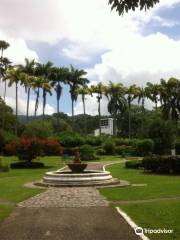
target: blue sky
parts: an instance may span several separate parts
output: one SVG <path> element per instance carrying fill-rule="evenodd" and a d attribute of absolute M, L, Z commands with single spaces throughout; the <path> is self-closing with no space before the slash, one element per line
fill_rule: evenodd
<path fill-rule="evenodd" d="M 14 63 L 23 63 L 25 57 L 39 61 L 44 63 L 50 60 L 57 66 L 68 66 L 72 63 L 75 67 L 84 69 L 88 72 L 87 76 L 93 85 L 100 81 L 106 84 L 110 81 L 117 82 L 121 82 L 128 86 L 134 83 L 143 86 L 147 81 L 154 82 L 158 82 L 161 77 L 167 79 L 172 76 L 180 78 L 179 58 L 180 54 L 180 0 L 162 0 L 152 10 L 145 12 L 137 11 L 133 13 L 131 12 L 121 17 L 114 11 L 110 12 L 110 8 L 105 0 L 90 0 L 92 1 L 78 0 L 74 1 L 70 0 L 43 0 L 43 5 L 41 0 L 0 0 L 1 4 L 0 15 L 0 38 L 9 41 L 11 46 L 5 53 Z M 64 86 L 60 106 L 62 112 L 71 113 L 71 105 L 68 86 Z M 91 97 L 87 97 L 86 105 L 89 114 L 97 114 L 97 109 L 96 96 Z M 26 96 L 23 89 L 19 89 L 19 114 L 25 113 L 26 100 Z M 50 114 L 56 111 L 56 99 L 54 94 L 54 97 L 48 97 L 46 113 Z M 12 87 L 7 94 L 7 103 L 14 107 L 14 91 Z M 82 103 L 79 97 L 75 107 L 75 114 L 82 113 Z M 105 115 L 107 112 L 107 101 L 104 97 L 102 104 L 102 110 Z M 31 99 L 30 111 L 33 115 L 34 107 L 34 95 Z M 40 100 L 39 115 L 42 111 L 42 103 Z M 0 95 L 4 91 L 0 88 Z"/>

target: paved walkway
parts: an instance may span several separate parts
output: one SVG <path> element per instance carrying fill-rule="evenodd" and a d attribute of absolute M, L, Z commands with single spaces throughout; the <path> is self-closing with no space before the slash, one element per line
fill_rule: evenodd
<path fill-rule="evenodd" d="M 47 191 L 18 204 L 18 206 L 15 210 L 0 226 L 0 239 L 3 240 L 67 240 L 132 240 L 138 239 L 134 232 L 125 221 L 117 212 L 114 208 L 110 207 L 108 202 L 104 197 L 100 195 L 96 188 L 90 187 L 66 187 L 62 188 L 49 188 Z M 96 165 L 96 169 L 100 167 Z"/>

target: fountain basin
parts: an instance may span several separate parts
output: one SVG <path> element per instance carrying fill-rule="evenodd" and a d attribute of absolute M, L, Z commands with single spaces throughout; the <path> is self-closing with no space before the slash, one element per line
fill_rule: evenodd
<path fill-rule="evenodd" d="M 109 171 L 84 170 L 86 171 L 84 171 L 79 173 L 70 171 L 68 170 L 56 170 L 58 171 L 47 172 L 44 177 L 42 182 L 36 183 L 36 185 L 45 186 L 63 187 L 64 186 L 96 186 L 113 185 L 118 184 L 121 182 L 117 179 L 113 179 Z"/>
<path fill-rule="evenodd" d="M 79 173 L 84 171 L 87 166 L 87 164 L 83 163 L 69 163 L 68 166 L 71 170 L 73 172 L 78 172 Z"/>

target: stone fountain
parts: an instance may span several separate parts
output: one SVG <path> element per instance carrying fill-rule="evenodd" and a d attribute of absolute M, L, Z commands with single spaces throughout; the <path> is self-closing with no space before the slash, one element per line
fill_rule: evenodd
<path fill-rule="evenodd" d="M 56 171 L 48 172 L 45 175 L 42 182 L 37 182 L 36 185 L 45 186 L 63 187 L 64 186 L 96 186 L 113 185 L 118 184 L 121 182 L 119 180 L 112 178 L 110 172 L 106 171 L 89 170 L 85 170 L 87 166 L 87 164 L 81 162 L 79 151 L 75 151 L 75 157 L 73 161 L 67 164 L 69 169 L 66 167 L 62 169 Z"/>

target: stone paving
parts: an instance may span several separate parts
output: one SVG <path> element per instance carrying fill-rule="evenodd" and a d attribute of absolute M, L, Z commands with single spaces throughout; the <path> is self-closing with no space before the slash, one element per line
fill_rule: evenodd
<path fill-rule="evenodd" d="M 38 195 L 18 204 L 19 207 L 60 207 L 64 208 L 81 207 L 105 206 L 108 206 L 108 201 L 102 196 L 100 194 L 96 189 L 97 188 L 89 187 L 64 187 L 62 188 L 50 188 L 45 192 Z"/>

